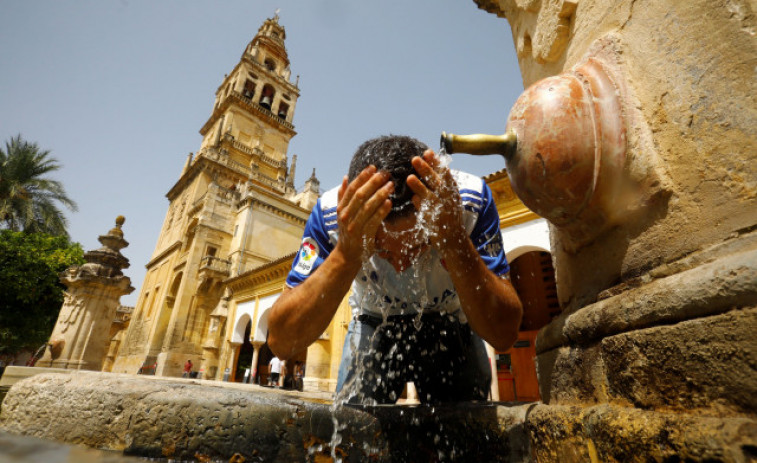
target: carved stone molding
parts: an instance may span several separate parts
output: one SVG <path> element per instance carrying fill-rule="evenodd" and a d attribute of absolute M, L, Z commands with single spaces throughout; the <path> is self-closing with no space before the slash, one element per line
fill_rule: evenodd
<path fill-rule="evenodd" d="M 480 8 L 501 17 L 507 18 L 511 25 L 514 40 L 519 59 L 532 57 L 537 63 L 554 62 L 559 61 L 563 55 L 572 35 L 571 22 L 579 0 L 474 0 Z"/>

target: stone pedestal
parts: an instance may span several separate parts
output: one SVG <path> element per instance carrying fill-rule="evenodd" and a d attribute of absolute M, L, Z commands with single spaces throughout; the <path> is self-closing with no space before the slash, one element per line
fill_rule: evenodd
<path fill-rule="evenodd" d="M 129 244 L 124 240 L 121 227 L 124 222 L 123 216 L 116 219 L 116 226 L 108 234 L 98 237 L 104 247 L 85 253 L 86 264 L 71 267 L 61 274 L 60 279 L 68 287 L 64 295 L 64 302 L 49 342 L 49 348 L 36 364 L 41 367 L 95 370 L 101 370 L 110 342 L 111 326 L 115 319 L 120 297 L 133 291 L 128 277 L 124 276 L 121 270 L 129 265 L 128 260 L 118 252 Z"/>

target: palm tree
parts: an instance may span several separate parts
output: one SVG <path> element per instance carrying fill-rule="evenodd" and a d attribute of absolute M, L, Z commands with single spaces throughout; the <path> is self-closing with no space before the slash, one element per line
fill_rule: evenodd
<path fill-rule="evenodd" d="M 30 143 L 22 139 L 20 134 L 6 142 L 5 151 L 0 147 L 0 227 L 16 231 L 39 232 L 68 237 L 66 219 L 56 204 L 60 203 L 72 211 L 77 211 L 77 204 L 67 196 L 63 186 L 60 182 L 44 177 L 49 173 L 58 170 L 61 166 L 56 159 L 49 157 L 50 150 L 41 150 L 36 143 Z"/>

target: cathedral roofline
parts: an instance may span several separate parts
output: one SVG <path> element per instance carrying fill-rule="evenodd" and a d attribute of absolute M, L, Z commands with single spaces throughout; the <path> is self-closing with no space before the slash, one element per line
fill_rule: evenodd
<path fill-rule="evenodd" d="M 295 251 L 270 262 L 259 266 L 245 272 L 239 275 L 225 280 L 224 284 L 228 287 L 235 293 L 254 286 L 272 279 L 285 277 L 291 268 L 291 264 L 298 251 Z"/>
<path fill-rule="evenodd" d="M 144 267 L 148 270 L 167 256 L 176 249 L 181 248 L 182 240 L 177 240 L 162 251 L 156 256 L 151 259 Z"/>

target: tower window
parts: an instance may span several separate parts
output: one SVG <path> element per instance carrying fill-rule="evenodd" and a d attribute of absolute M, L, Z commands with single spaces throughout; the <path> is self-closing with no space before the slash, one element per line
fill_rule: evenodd
<path fill-rule="evenodd" d="M 272 71 L 272 72 L 276 70 L 276 64 L 274 60 L 269 58 L 267 59 L 266 59 L 264 63 L 266 68 L 270 71 Z"/>
<path fill-rule="evenodd" d="M 286 119 L 288 113 L 289 107 L 289 105 L 283 102 L 280 102 L 277 114 L 279 118 L 284 119 Z"/>
<path fill-rule="evenodd" d="M 272 105 L 275 92 L 272 86 L 268 84 L 264 86 L 259 104 L 266 109 L 271 110 Z"/>
<path fill-rule="evenodd" d="M 243 91 L 243 95 L 245 98 L 252 99 L 254 95 L 255 91 L 256 88 L 255 83 L 248 79 L 245 83 Z"/>

